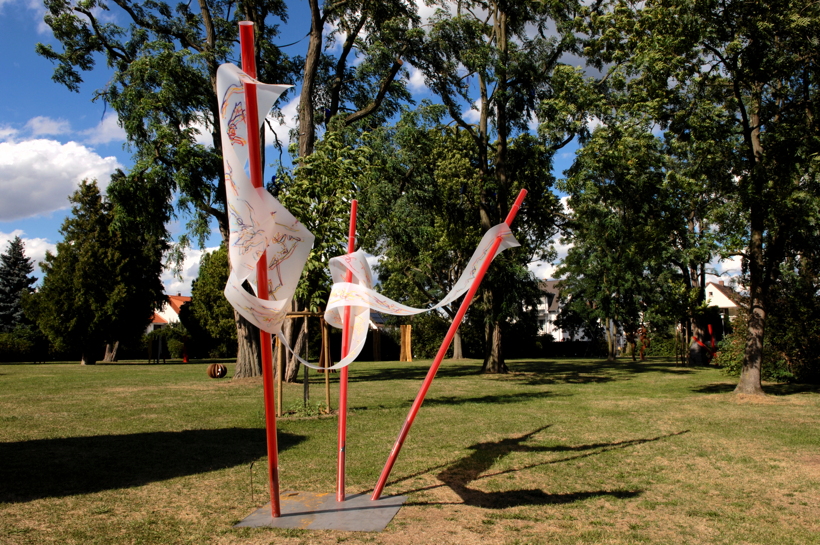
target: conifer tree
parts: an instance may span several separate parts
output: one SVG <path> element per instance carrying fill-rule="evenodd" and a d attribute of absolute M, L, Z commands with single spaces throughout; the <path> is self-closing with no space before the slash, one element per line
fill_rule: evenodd
<path fill-rule="evenodd" d="M 11 332 L 19 326 L 24 324 L 25 319 L 21 301 L 24 292 L 32 292 L 36 278 L 30 275 L 34 270 L 33 261 L 25 256 L 24 243 L 20 237 L 16 236 L 13 240 L 9 241 L 6 252 L 0 255 L 0 332 Z"/>

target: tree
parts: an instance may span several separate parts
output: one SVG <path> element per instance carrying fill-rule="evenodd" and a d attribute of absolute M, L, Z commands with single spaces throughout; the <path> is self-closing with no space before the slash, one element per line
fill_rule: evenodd
<path fill-rule="evenodd" d="M 79 351 L 83 365 L 96 364 L 104 344 L 141 335 L 155 310 L 159 309 L 164 301 L 163 287 L 160 281 L 162 245 L 152 241 L 149 235 L 136 229 L 120 231 L 113 228 L 112 204 L 103 199 L 95 182 L 84 181 L 71 197 L 72 215 L 64 221 L 60 231 L 64 238 L 57 245 L 57 255 L 48 252 L 41 266 L 44 273 L 42 287 L 31 297 L 27 298 L 26 311 L 59 350 Z"/>
<path fill-rule="evenodd" d="M 311 19 L 308 49 L 305 59 L 299 111 L 299 133 L 298 156 L 305 157 L 314 152 L 317 124 L 327 124 L 338 115 L 342 118 L 341 126 L 361 125 L 363 120 L 371 126 L 380 126 L 393 114 L 397 112 L 399 105 L 411 99 L 401 75 L 403 65 L 402 56 L 414 56 L 420 46 L 416 3 L 400 0 L 355 0 L 347 2 L 326 2 L 322 8 L 318 0 L 309 0 Z M 338 55 L 323 53 L 325 47 L 335 48 L 337 39 L 342 41 Z M 326 25 L 335 26 L 326 43 L 324 36 Z M 317 116 L 317 110 L 324 113 Z"/>
<path fill-rule="evenodd" d="M 224 245 L 210 253 L 204 253 L 201 259 L 197 279 L 193 282 L 191 292 L 191 302 L 184 307 L 190 307 L 187 313 L 199 327 L 205 330 L 210 338 L 208 343 L 210 351 L 215 353 L 222 357 L 230 356 L 236 343 L 236 332 L 233 309 L 224 295 L 224 291 L 228 278 L 228 251 Z M 181 316 L 181 320 L 189 331 L 195 331 L 195 327 L 190 327 Z"/>
<path fill-rule="evenodd" d="M 724 203 L 713 219 L 723 237 L 725 255 L 741 255 L 749 278 L 750 309 L 745 357 L 737 393 L 762 394 L 760 380 L 766 319 L 770 306 L 770 291 L 778 279 L 783 262 L 819 245 L 814 204 L 820 195 L 815 163 L 820 146 L 817 115 L 820 56 L 816 43 L 820 6 L 808 0 L 767 2 L 662 0 L 638 2 L 617 1 L 602 4 L 608 8 L 591 16 L 592 29 L 602 37 L 592 48 L 603 62 L 609 63 L 609 73 L 626 80 L 634 100 L 651 108 L 653 117 L 676 138 L 700 143 L 704 150 L 709 144 L 726 143 L 708 150 L 712 154 L 721 154 L 725 170 L 713 173 L 712 189 Z"/>
<path fill-rule="evenodd" d="M 82 80 L 80 71 L 93 69 L 96 56 L 103 55 L 114 73 L 109 84 L 94 95 L 113 107 L 134 151 L 134 166 L 120 188 L 145 204 L 145 209 L 167 219 L 175 212 L 190 213 L 189 232 L 178 239 L 176 257 L 195 239 L 202 246 L 210 231 L 209 222 L 215 220 L 226 245 L 229 239 L 215 80 L 219 63 L 235 60 L 238 20 L 255 22 L 258 77 L 265 82 L 297 83 L 298 59 L 289 59 L 275 44 L 279 21 L 287 22 L 285 3 L 281 0 L 253 0 L 237 4 L 229 0 L 205 0 L 173 7 L 160 0 L 145 2 L 117 0 L 112 5 L 96 0 L 74 3 L 63 0 L 46 0 L 46 19 L 63 51 L 39 43 L 37 52 L 58 64 L 53 78 L 76 92 Z M 400 56 L 413 35 L 415 4 L 396 0 L 328 3 L 322 11 L 317 0 L 309 1 L 312 28 L 302 76 L 302 99 L 300 103 L 299 155 L 305 157 L 313 151 L 317 126 L 342 113 L 348 126 L 367 120 L 376 125 L 394 112 L 399 102 L 410 98 L 399 79 L 402 63 Z M 237 313 L 235 317 L 239 346 L 235 376 L 261 375 L 258 331 Z M 331 41 L 343 36 L 343 46 L 337 57 L 322 54 L 325 22 L 337 28 L 330 36 Z M 211 137 L 213 147 L 197 143 L 201 136 Z M 129 24 L 121 26 L 108 21 L 124 18 Z M 318 109 L 325 111 L 323 117 L 313 114 Z"/>
<path fill-rule="evenodd" d="M 329 296 L 332 282 L 329 274 L 328 263 L 331 258 L 347 253 L 347 240 L 351 202 L 356 196 L 357 190 L 370 167 L 370 152 L 367 147 L 355 144 L 357 132 L 343 127 L 339 120 L 331 122 L 331 128 L 322 140 L 316 143 L 312 154 L 296 158 L 297 167 L 293 176 L 285 176 L 280 185 L 273 188 L 284 206 L 297 217 L 304 218 L 303 223 L 316 237 L 295 295 L 296 310 L 307 309 L 315 312 L 324 309 Z M 288 360 L 284 379 L 290 382 L 297 380 L 300 363 L 292 355 Z M 304 323 L 293 346 L 295 354 L 301 354 L 306 341 Z M 286 333 L 294 330 L 287 328 Z"/>
<path fill-rule="evenodd" d="M 651 118 L 631 107 L 628 96 L 621 96 L 609 89 L 603 106 L 594 114 L 604 122 L 584 143 L 560 188 L 570 194 L 571 220 L 567 222 L 565 242 L 573 244 L 558 274 L 567 276 L 561 289 L 574 300 L 564 308 L 606 325 L 610 319 L 634 335 L 641 322 L 650 322 L 656 329 L 667 330 L 672 323 L 683 322 L 703 326 L 694 333 L 701 339 L 706 327 L 697 320 L 704 297 L 705 265 L 717 250 L 708 223 L 716 201 L 703 191 L 709 180 L 700 170 L 706 170 L 704 159 L 692 167 L 682 145 L 652 134 Z M 609 338 L 609 357 L 614 359 L 614 339 Z"/>
<path fill-rule="evenodd" d="M 576 42 L 571 23 L 578 8 L 577 3 L 509 2 L 473 0 L 455 3 L 440 2 L 425 39 L 424 54 L 415 59 L 432 91 L 441 99 L 454 123 L 470 136 L 476 155 L 475 167 L 480 176 L 478 219 L 483 232 L 503 220 L 518 188 L 526 186 L 519 177 L 532 165 L 526 159 L 521 167 L 516 160 L 521 157 L 514 148 L 538 158 L 538 168 L 548 171 L 555 151 L 569 143 L 585 123 L 576 110 L 566 109 L 556 115 L 541 108 L 542 101 L 551 96 L 553 76 L 562 69 L 561 56 L 574 50 Z M 486 281 L 483 297 L 488 314 L 483 372 L 500 373 L 506 371 L 502 348 L 502 312 L 505 284 L 494 282 L 492 276 Z M 536 248 L 544 246 L 552 234 L 556 217 L 537 224 L 522 218 L 515 221 L 530 230 L 527 236 Z M 553 196 L 539 188 L 529 196 L 527 205 L 535 209 L 552 208 Z M 539 139 L 528 136 L 529 125 L 536 115 L 539 122 Z M 462 113 L 465 108 L 478 108 L 478 120 L 475 125 Z M 494 267 L 500 269 L 506 267 L 509 260 L 505 255 Z"/>
<path fill-rule="evenodd" d="M 6 252 L 0 255 L 0 332 L 11 332 L 26 322 L 21 301 L 24 293 L 31 293 L 36 280 L 35 276 L 28 276 L 34 271 L 33 260 L 25 256 L 24 243 L 18 235 L 13 240 L 9 241 Z"/>
<path fill-rule="evenodd" d="M 261 82 L 292 82 L 296 66 L 276 47 L 277 20 L 286 21 L 285 3 L 280 0 L 254 0 L 237 4 L 228 0 L 202 0 L 193 5 L 182 3 L 174 7 L 162 1 L 139 2 L 128 0 L 115 0 L 113 4 L 92 0 L 77 3 L 60 0 L 44 0 L 48 12 L 44 18 L 62 47 L 61 52 L 48 45 L 38 44 L 37 52 L 57 64 L 53 79 L 74 91 L 79 91 L 83 71 L 94 69 L 97 57 L 103 56 L 113 73 L 107 86 L 95 92 L 94 100 L 103 100 L 117 112 L 119 124 L 125 129 L 134 160 L 132 171 L 121 177 L 111 190 L 142 204 L 134 212 L 136 222 L 148 215 L 166 221 L 176 212 L 189 214 L 188 232 L 178 239 L 175 254 L 181 263 L 182 252 L 194 239 L 201 247 L 210 232 L 209 222 L 214 219 L 226 245 L 229 233 L 216 89 L 216 71 L 219 65 L 234 58 L 240 19 L 255 22 L 258 75 Z M 236 376 L 260 376 L 259 330 L 235 313 L 238 345 Z M 126 26 L 109 22 L 126 19 Z M 213 145 L 199 143 L 202 138 L 211 140 Z"/>

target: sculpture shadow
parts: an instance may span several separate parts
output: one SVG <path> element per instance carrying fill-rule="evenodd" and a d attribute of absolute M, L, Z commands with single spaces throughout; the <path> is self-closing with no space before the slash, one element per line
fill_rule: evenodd
<path fill-rule="evenodd" d="M 217 470 L 252 462 L 267 454 L 265 429 L 224 429 L 195 430 L 45 439 L 0 444 L 0 503 L 26 502 L 45 497 L 60 497 L 133 487 L 177 477 Z M 306 437 L 279 431 L 278 438 L 280 452 L 303 441 Z"/>
<path fill-rule="evenodd" d="M 611 450 L 625 448 L 688 433 L 688 430 L 651 438 L 570 446 L 551 446 L 529 445 L 525 442 L 548 427 L 544 426 L 523 435 L 508 438 L 493 442 L 478 443 L 469 447 L 473 452 L 447 467 L 437 475 L 438 479 L 455 492 L 466 505 L 495 509 L 527 505 L 565 504 L 601 496 L 610 496 L 618 498 L 630 498 L 638 496 L 644 492 L 640 490 L 609 490 L 583 491 L 561 494 L 550 494 L 539 489 L 528 489 L 487 492 L 470 487 L 471 483 L 481 479 L 523 471 L 536 467 L 589 457 Z M 538 463 L 524 467 L 490 473 L 486 473 L 498 460 L 513 452 L 572 452 L 577 454 L 565 458 Z"/>

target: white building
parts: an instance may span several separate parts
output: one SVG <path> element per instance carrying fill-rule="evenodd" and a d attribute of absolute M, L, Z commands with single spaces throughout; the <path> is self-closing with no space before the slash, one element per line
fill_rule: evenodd
<path fill-rule="evenodd" d="M 579 340 L 584 340 L 584 333 L 582 329 L 574 338 L 569 333 L 560 329 L 555 325 L 555 321 L 560 311 L 559 297 L 560 293 L 557 287 L 559 280 L 545 280 L 538 282 L 542 292 L 542 296 L 537 307 L 539 328 L 539 334 L 551 334 L 555 342 Z"/>
<path fill-rule="evenodd" d="M 737 293 L 729 287 L 722 280 L 717 283 L 711 282 L 707 283 L 705 289 L 705 301 L 708 306 L 715 306 L 719 308 L 722 316 L 732 319 L 738 314 L 740 307 Z"/>
<path fill-rule="evenodd" d="M 179 322 L 179 313 L 182 306 L 191 301 L 191 296 L 182 296 L 178 293 L 177 295 L 166 295 L 166 301 L 159 312 L 155 312 L 150 323 L 147 327 L 146 334 L 175 322 Z"/>

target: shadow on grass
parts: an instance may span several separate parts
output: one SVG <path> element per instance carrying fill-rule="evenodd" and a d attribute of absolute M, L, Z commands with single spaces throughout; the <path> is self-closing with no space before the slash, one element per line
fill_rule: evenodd
<path fill-rule="evenodd" d="M 651 438 L 571 446 L 550 446 L 528 445 L 524 443 L 548 427 L 544 426 L 526 434 L 493 442 L 478 443 L 469 447 L 474 452 L 451 465 L 437 475 L 438 479 L 455 492 L 466 505 L 495 509 L 526 505 L 564 504 L 601 496 L 612 496 L 618 498 L 631 498 L 641 494 L 642 490 L 607 490 L 580 492 L 564 494 L 550 494 L 538 489 L 528 489 L 493 492 L 487 492 L 470 487 L 470 483 L 482 479 L 523 471 L 541 466 L 580 459 L 600 454 L 608 451 L 656 441 L 687 433 L 689 430 L 664 435 Z M 568 457 L 539 463 L 517 468 L 485 474 L 497 461 L 513 452 L 576 452 L 581 453 Z M 442 485 L 437 485 L 404 492 L 409 493 L 436 488 Z"/>
<path fill-rule="evenodd" d="M 638 361 L 634 362 L 625 358 L 619 358 L 613 361 L 608 361 L 604 359 L 579 359 L 574 360 L 570 359 L 554 360 L 514 360 L 507 363 L 510 369 L 515 372 L 571 376 L 589 375 L 593 376 L 604 377 L 611 373 L 622 374 L 620 375 L 656 372 L 683 375 L 695 373 L 697 369 L 678 366 L 663 358 L 651 358 L 642 362 Z"/>
<path fill-rule="evenodd" d="M 694 368 L 679 367 L 663 358 L 651 358 L 643 362 L 633 362 L 622 357 L 612 362 L 602 359 L 568 358 L 559 360 L 545 359 L 533 360 L 529 359 L 513 360 L 507 361 L 511 374 L 483 375 L 504 380 L 521 380 L 530 385 L 539 385 L 565 383 L 603 383 L 619 380 L 627 380 L 630 374 L 656 372 L 685 375 L 697 372 Z M 367 362 L 357 365 L 350 373 L 349 382 L 366 382 L 388 380 L 423 380 L 430 366 L 430 360 L 419 360 L 415 362 L 395 362 L 395 367 L 385 368 L 381 364 L 377 367 L 369 367 Z M 437 373 L 437 377 L 457 377 L 480 376 L 481 360 L 445 360 Z"/>
<path fill-rule="evenodd" d="M 525 402 L 538 398 L 554 397 L 557 395 L 547 392 L 535 392 L 508 394 L 490 395 L 478 397 L 465 397 L 443 396 L 427 398 L 424 402 L 425 406 L 442 405 L 460 405 L 473 403 L 476 404 L 505 404 Z M 571 394 L 560 394 L 563 396 L 568 396 Z"/>
<path fill-rule="evenodd" d="M 762 387 L 765 393 L 778 396 L 806 393 L 820 393 L 820 384 L 804 384 L 781 383 L 777 384 L 767 384 Z"/>
<path fill-rule="evenodd" d="M 429 369 L 431 362 L 427 360 L 419 360 L 415 362 L 395 362 L 395 367 L 387 369 L 383 367 L 375 368 L 368 366 L 368 362 L 362 362 L 351 369 L 348 382 L 366 382 L 390 380 L 423 380 Z M 481 364 L 480 360 L 461 360 L 457 363 L 445 360 L 437 372 L 436 376 L 452 378 L 470 376 L 476 376 L 480 374 Z"/>
<path fill-rule="evenodd" d="M 0 444 L 0 502 L 24 502 L 47 497 L 59 497 L 139 486 L 153 482 L 227 468 L 254 461 L 267 454 L 265 429 L 232 429 L 196 430 L 46 439 Z M 303 436 L 280 432 L 278 436 L 280 452 L 305 440 Z"/>
<path fill-rule="evenodd" d="M 710 394 L 725 393 L 732 392 L 735 388 L 737 384 L 723 383 L 711 383 L 692 388 L 691 391 L 698 393 Z"/>
<path fill-rule="evenodd" d="M 820 393 L 820 384 L 788 383 L 777 383 L 775 384 L 767 384 L 763 385 L 763 391 L 767 394 L 777 396 L 784 396 L 805 393 Z M 734 391 L 737 385 L 734 383 L 713 383 L 700 386 L 692 389 L 693 392 L 710 394 L 723 393 L 730 393 Z"/>

